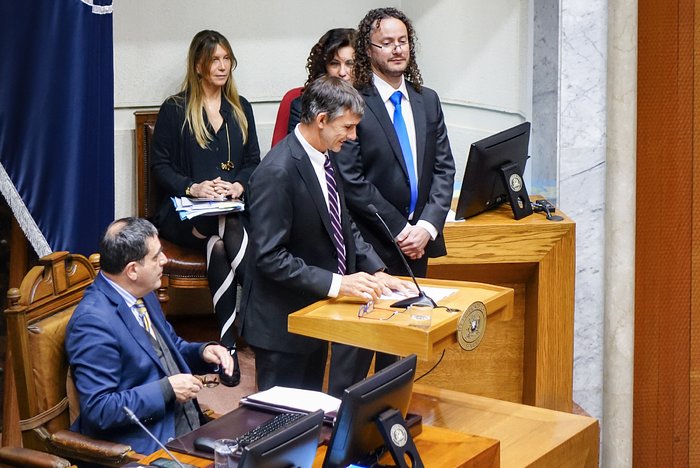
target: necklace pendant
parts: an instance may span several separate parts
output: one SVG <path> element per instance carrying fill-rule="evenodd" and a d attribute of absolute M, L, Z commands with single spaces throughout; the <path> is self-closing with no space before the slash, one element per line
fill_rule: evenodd
<path fill-rule="evenodd" d="M 220 163 L 220 165 L 221 169 L 225 171 L 231 171 L 229 170 L 233 169 L 234 165 L 231 161 L 227 161 L 227 162 L 223 163 L 225 162 Z"/>

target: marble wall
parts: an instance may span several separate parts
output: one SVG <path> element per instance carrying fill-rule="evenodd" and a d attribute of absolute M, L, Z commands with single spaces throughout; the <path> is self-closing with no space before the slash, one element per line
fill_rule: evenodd
<path fill-rule="evenodd" d="M 604 304 L 604 262 L 606 146 L 607 0 L 561 0 L 559 111 L 559 205 L 577 224 L 576 288 L 574 362 L 574 400 L 593 416 L 598 418 L 602 417 Z"/>

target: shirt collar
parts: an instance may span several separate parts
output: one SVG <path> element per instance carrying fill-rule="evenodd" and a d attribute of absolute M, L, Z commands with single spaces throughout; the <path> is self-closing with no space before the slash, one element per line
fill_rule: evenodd
<path fill-rule="evenodd" d="M 101 272 L 99 273 L 106 281 L 106 282 L 114 288 L 124 300 L 126 304 L 129 308 L 132 308 L 136 302 L 137 298 L 113 281 L 108 278 L 108 277 Z"/>
<path fill-rule="evenodd" d="M 295 135 L 301 144 L 304 149 L 306 153 L 314 164 L 318 164 L 322 165 L 325 164 L 326 154 L 320 152 L 311 145 L 303 136 L 299 129 L 299 125 L 297 125 L 294 131 Z"/>
<path fill-rule="evenodd" d="M 373 74 L 373 83 L 377 90 L 383 102 L 387 102 L 395 91 L 401 91 L 404 99 L 409 100 L 409 97 L 406 86 L 405 78 L 401 75 L 401 84 L 397 89 L 393 88 L 390 84 L 385 81 L 376 74 Z"/>

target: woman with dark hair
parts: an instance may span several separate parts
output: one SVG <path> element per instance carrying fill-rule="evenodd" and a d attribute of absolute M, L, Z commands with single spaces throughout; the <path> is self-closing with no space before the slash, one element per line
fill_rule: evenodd
<path fill-rule="evenodd" d="M 336 28 L 326 32 L 312 48 L 308 57 L 306 66 L 308 77 L 304 87 L 305 88 L 318 77 L 326 74 L 340 78 L 352 84 L 354 79 L 353 69 L 354 65 L 354 46 L 356 31 L 351 28 Z M 290 115 L 287 133 L 292 132 L 300 120 L 301 108 L 301 96 L 292 101 L 290 108 Z"/>
<path fill-rule="evenodd" d="M 240 199 L 244 197 L 250 175 L 261 161 L 252 108 L 249 102 L 238 94 L 232 73 L 237 64 L 229 41 L 217 31 L 205 30 L 196 34 L 191 42 L 188 54 L 186 75 L 181 92 L 166 99 L 160 109 L 153 137 L 151 170 L 156 181 L 168 196 L 185 196 L 195 198 L 222 198 Z M 208 281 L 221 334 L 220 341 L 234 357 L 234 375 L 228 379 L 222 374 L 222 383 L 232 386 L 239 384 L 240 374 L 235 347 L 237 333 L 235 328 L 237 283 L 242 283 L 247 240 L 243 214 L 235 213 L 216 216 L 200 216 L 191 220 L 180 220 L 170 199 L 165 199 L 153 220 L 163 237 L 180 245 L 206 249 Z"/>

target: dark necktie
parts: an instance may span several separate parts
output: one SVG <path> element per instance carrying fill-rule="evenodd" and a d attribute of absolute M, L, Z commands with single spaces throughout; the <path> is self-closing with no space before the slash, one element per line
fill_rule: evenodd
<path fill-rule="evenodd" d="M 401 107 L 402 94 L 401 91 L 396 91 L 391 95 L 390 100 L 395 107 L 394 114 L 393 123 L 401 148 L 409 179 L 410 189 L 410 209 L 409 213 L 413 213 L 416 207 L 418 191 L 417 184 L 417 179 L 413 161 L 413 154 L 411 148 L 406 125 L 402 114 Z"/>
<path fill-rule="evenodd" d="M 340 214 L 340 205 L 333 167 L 327 154 L 324 165 L 328 194 L 328 205 L 334 243 L 337 251 L 338 261 L 338 273 L 343 276 L 346 271 L 346 254 Z"/>

